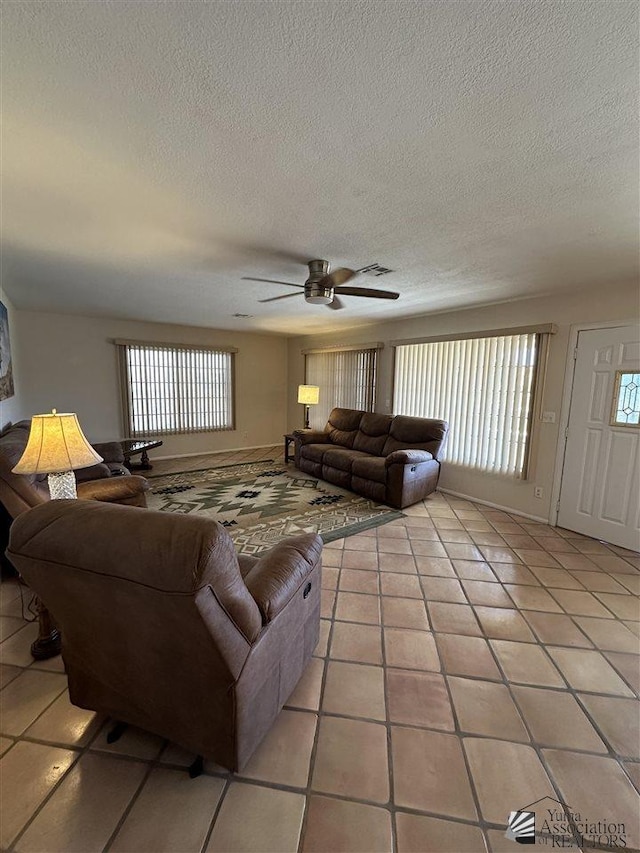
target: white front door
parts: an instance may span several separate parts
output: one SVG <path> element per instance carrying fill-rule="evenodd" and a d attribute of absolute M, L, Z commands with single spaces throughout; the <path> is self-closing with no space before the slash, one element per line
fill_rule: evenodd
<path fill-rule="evenodd" d="M 605 329 L 581 331 L 578 338 L 558 519 L 558 526 L 634 550 L 640 550 L 639 511 L 640 475 L 640 430 L 638 408 L 640 404 L 640 388 L 636 390 L 640 377 L 640 339 L 638 326 L 622 326 Z"/>

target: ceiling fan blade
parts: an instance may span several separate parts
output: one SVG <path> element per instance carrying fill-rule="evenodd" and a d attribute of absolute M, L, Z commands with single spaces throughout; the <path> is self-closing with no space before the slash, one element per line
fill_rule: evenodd
<path fill-rule="evenodd" d="M 399 298 L 399 293 L 389 291 L 358 287 L 335 287 L 335 293 L 342 295 L 359 296 L 364 297 L 381 298 L 394 300 Z"/>
<path fill-rule="evenodd" d="M 247 277 L 242 277 L 241 280 L 246 280 L 267 283 L 271 283 L 289 286 L 304 289 L 304 285 L 295 284 L 293 283 L 274 280 L 268 280 L 259 278 Z"/>
<path fill-rule="evenodd" d="M 275 297 L 263 299 L 257 301 L 261 303 L 266 303 L 276 301 L 287 298 L 303 295 L 298 293 L 295 294 L 289 293 L 283 295 Z"/>
<path fill-rule="evenodd" d="M 345 305 L 339 298 L 335 293 L 332 302 L 328 303 L 327 307 L 334 310 L 344 309 Z"/>
<path fill-rule="evenodd" d="M 346 268 L 338 268 L 323 278 L 320 283 L 322 286 L 331 287 L 336 287 L 341 285 L 352 278 L 357 275 L 357 271 Z"/>

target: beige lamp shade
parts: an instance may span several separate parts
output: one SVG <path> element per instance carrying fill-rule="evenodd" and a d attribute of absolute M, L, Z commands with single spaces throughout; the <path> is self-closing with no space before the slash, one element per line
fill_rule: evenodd
<path fill-rule="evenodd" d="M 72 413 L 58 414 L 55 409 L 51 413 L 32 416 L 30 433 L 26 448 L 20 460 L 12 471 L 19 474 L 46 473 L 60 473 L 91 466 L 104 460 L 89 444 L 80 427 L 76 414 Z"/>
<path fill-rule="evenodd" d="M 319 401 L 319 387 L 311 385 L 298 385 L 298 403 L 306 405 L 316 405 Z"/>

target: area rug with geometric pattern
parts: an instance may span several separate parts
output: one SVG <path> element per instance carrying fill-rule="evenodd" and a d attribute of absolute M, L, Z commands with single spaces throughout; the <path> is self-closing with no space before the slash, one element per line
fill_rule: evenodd
<path fill-rule="evenodd" d="M 240 554 L 260 554 L 284 538 L 306 532 L 317 532 L 327 542 L 377 526 L 403 516 L 400 512 L 273 461 L 219 467 L 148 477 L 152 490 L 147 495 L 148 508 L 165 512 L 201 514 L 220 522 L 229 532 Z"/>

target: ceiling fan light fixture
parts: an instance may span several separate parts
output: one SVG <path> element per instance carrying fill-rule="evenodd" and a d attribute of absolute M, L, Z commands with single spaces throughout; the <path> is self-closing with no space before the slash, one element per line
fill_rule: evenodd
<path fill-rule="evenodd" d="M 378 269 L 380 275 L 392 270 L 375 265 L 359 270 L 341 267 L 331 272 L 329 261 L 317 259 L 308 262 L 309 276 L 303 285 L 290 282 L 252 277 L 243 277 L 243 280 L 262 282 L 270 284 L 279 284 L 298 289 L 298 293 L 289 293 L 258 300 L 261 303 L 269 303 L 299 295 L 302 289 L 306 303 L 328 306 L 331 310 L 338 310 L 346 307 L 340 296 L 348 296 L 389 299 L 395 300 L 399 298 L 399 293 L 392 291 L 381 290 L 357 286 L 345 285 L 364 270 Z"/>
<path fill-rule="evenodd" d="M 305 290 L 305 300 L 309 303 L 326 305 L 332 303 L 334 296 L 333 288 L 322 286 L 316 283 L 307 284 Z"/>

